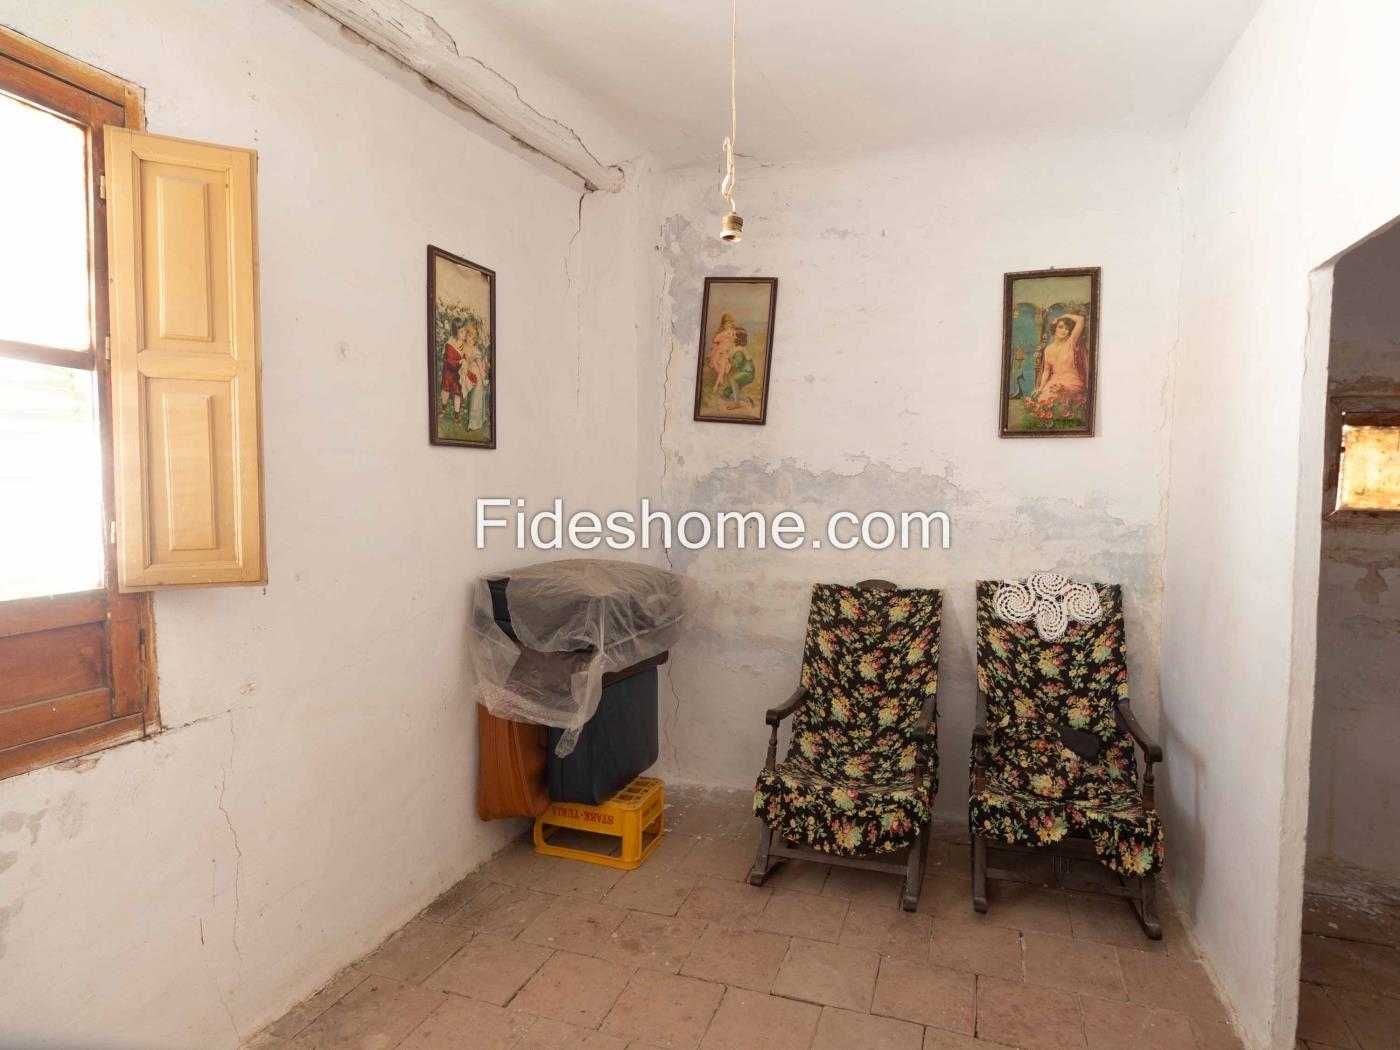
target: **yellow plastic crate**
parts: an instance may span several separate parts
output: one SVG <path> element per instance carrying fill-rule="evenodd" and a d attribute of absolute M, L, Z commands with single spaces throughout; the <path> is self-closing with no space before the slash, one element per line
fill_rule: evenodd
<path fill-rule="evenodd" d="M 655 778 L 637 777 L 607 801 L 596 806 L 572 803 L 553 803 L 536 819 L 533 836 L 536 852 L 628 870 L 639 867 L 660 843 L 664 829 L 664 782 Z M 601 845 L 600 849 L 583 848 L 583 844 L 563 845 L 550 839 L 586 839 Z M 585 832 L 587 836 L 560 835 L 560 831 Z"/>

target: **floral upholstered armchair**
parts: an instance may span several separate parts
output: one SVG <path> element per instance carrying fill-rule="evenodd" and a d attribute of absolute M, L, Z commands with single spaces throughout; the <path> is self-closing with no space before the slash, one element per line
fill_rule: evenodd
<path fill-rule="evenodd" d="M 1155 877 L 1164 859 L 1163 831 L 1153 799 L 1153 765 L 1162 760 L 1162 749 L 1147 736 L 1130 711 L 1121 590 L 1117 585 L 1076 584 L 1057 574 L 1038 573 L 1026 580 L 1007 583 L 982 581 L 977 584 L 978 712 L 974 727 L 969 822 L 973 845 L 973 907 L 987 911 L 987 846 L 1048 850 L 1056 854 L 1055 873 L 1064 878 L 1070 858 L 1096 859 L 1116 875 L 1105 891 L 1128 898 L 1149 937 L 1161 938 L 1155 911 Z M 1133 742 L 1143 750 L 1144 770 L 1140 780 Z M 1020 873 L 996 870 L 992 876 L 1027 881 Z"/>
<path fill-rule="evenodd" d="M 885 581 L 866 581 L 854 587 L 818 583 L 813 589 L 804 651 L 801 686 L 783 706 L 766 712 L 770 735 L 766 765 L 757 777 L 753 809 L 762 822 L 758 851 L 749 882 L 760 886 L 781 858 L 799 857 L 904 874 L 903 908 L 915 910 L 922 882 L 931 810 L 937 788 L 936 705 L 941 599 L 937 590 L 900 589 Z M 795 718 L 785 759 L 777 762 L 778 726 L 789 715 Z M 902 861 L 882 862 L 871 858 L 908 850 Z"/>

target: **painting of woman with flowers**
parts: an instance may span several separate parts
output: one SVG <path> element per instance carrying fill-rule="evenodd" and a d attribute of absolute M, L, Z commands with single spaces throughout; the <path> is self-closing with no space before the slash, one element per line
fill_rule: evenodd
<path fill-rule="evenodd" d="M 1006 274 L 1005 283 L 1001 429 L 1002 437 L 1041 436 L 1093 436 L 1094 429 L 1095 385 L 1100 270 L 1096 268 L 1073 270 L 1053 270 Z"/>

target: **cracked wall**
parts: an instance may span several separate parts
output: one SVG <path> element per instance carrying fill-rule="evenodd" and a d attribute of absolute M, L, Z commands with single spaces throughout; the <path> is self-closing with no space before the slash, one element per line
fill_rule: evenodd
<path fill-rule="evenodd" d="M 1400 808 L 1400 774 L 1393 757 L 1400 752 L 1400 709 L 1393 686 L 1400 675 L 1400 534 L 1394 525 L 1352 522 L 1323 524 L 1319 581 L 1317 658 L 1307 845 L 1310 863 L 1321 860 L 1359 867 L 1393 878 L 1400 877 L 1400 835 L 1395 834 Z M 1400 285 L 1400 230 L 1391 229 L 1351 252 L 1336 266 L 1327 386 L 1329 395 L 1392 396 L 1400 393 L 1400 309 L 1396 308 L 1395 288 Z"/>
<path fill-rule="evenodd" d="M 155 608 L 163 733 L 77 761 L 0 782 L 0 1037 L 4 1046 L 230 1050 L 370 948 L 522 828 L 513 821 L 482 825 L 475 816 L 475 717 L 465 641 L 471 580 L 528 558 L 510 549 L 474 550 L 472 500 L 480 495 L 624 506 L 636 499 L 635 348 L 630 336 L 642 251 L 621 251 L 617 238 L 638 229 L 632 193 L 580 195 L 579 182 L 407 78 L 396 65 L 295 3 L 250 2 L 232 20 L 216 2 L 51 3 L 23 0 L 6 6 L 5 24 L 144 86 L 150 131 L 258 148 L 265 476 L 269 586 L 162 592 Z M 497 270 L 500 442 L 495 452 L 429 446 L 425 436 L 424 246 L 431 242 Z"/>
<path fill-rule="evenodd" d="M 953 520 L 950 550 L 671 551 L 672 564 L 701 581 L 700 625 L 674 653 L 663 698 L 663 769 L 676 779 L 750 785 L 767 743 L 762 711 L 787 696 L 797 681 L 808 590 L 814 580 L 854 581 L 874 576 L 946 590 L 940 696 L 943 784 L 937 812 L 948 820 L 965 819 L 965 776 L 974 688 L 973 585 L 976 579 L 1049 568 L 1126 586 L 1133 691 L 1152 726 L 1157 716 L 1157 663 L 1171 350 L 1176 336 L 1179 225 L 1173 143 L 1127 135 L 1100 139 L 948 144 L 936 154 L 895 155 L 812 166 L 740 165 L 737 197 L 746 225 L 744 241 L 731 247 L 718 242 L 718 175 L 708 171 L 671 172 L 664 193 L 657 247 L 663 264 L 661 306 L 652 353 L 665 371 L 653 388 L 665 399 L 652 436 L 657 498 L 674 510 L 797 510 L 818 529 L 833 510 L 943 510 Z M 1084 264 L 1104 267 L 1098 436 L 1088 440 L 1004 440 L 997 438 L 1003 272 Z M 697 423 L 692 418 L 703 278 L 714 274 L 779 277 L 768 423 L 763 427 Z"/>

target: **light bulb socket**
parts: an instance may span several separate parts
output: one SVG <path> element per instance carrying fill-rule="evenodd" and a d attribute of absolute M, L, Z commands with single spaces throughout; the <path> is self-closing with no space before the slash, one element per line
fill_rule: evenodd
<path fill-rule="evenodd" d="M 737 242 L 741 240 L 743 231 L 743 218 L 736 213 L 731 211 L 724 216 L 722 220 L 720 236 L 721 240 L 728 242 Z"/>

